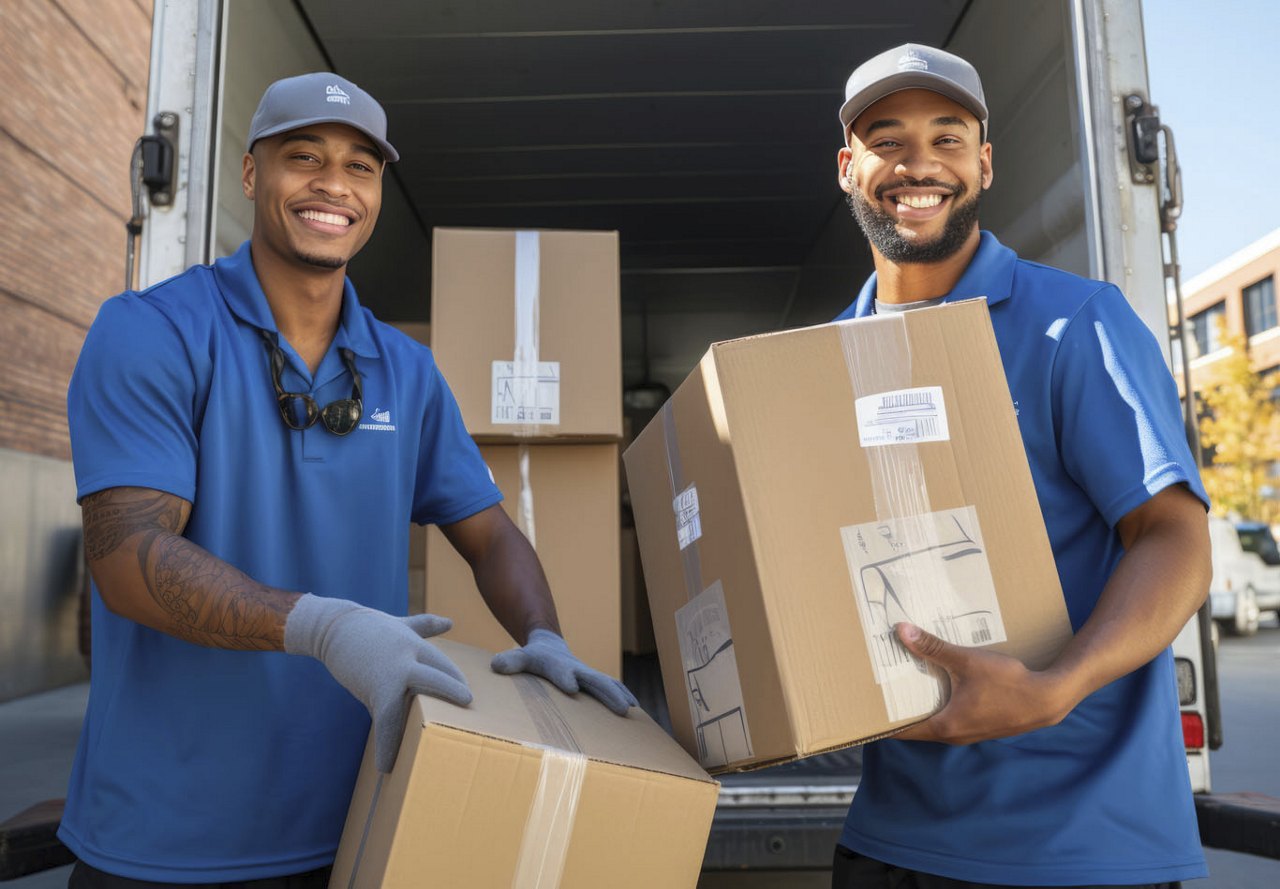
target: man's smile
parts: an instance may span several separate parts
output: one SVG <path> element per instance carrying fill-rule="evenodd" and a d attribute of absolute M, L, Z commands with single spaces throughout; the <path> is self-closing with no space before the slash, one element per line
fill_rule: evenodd
<path fill-rule="evenodd" d="M 900 221 L 911 222 L 927 221 L 941 214 L 945 206 L 955 195 L 964 191 L 962 187 L 950 186 L 929 182 L 908 186 L 899 184 L 888 186 L 882 186 L 876 190 L 878 199 L 888 201 Z"/>
<path fill-rule="evenodd" d="M 292 210 L 308 229 L 329 234 L 343 234 L 347 232 L 352 224 L 357 218 L 355 213 L 345 208 L 323 205 L 319 206 L 313 204 Z"/>

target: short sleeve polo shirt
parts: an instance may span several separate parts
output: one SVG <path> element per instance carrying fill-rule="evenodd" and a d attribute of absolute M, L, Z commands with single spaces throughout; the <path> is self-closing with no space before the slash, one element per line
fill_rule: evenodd
<path fill-rule="evenodd" d="M 286 589 L 344 598 L 395 614 L 406 612 L 408 529 L 411 522 L 446 524 L 463 519 L 502 500 L 428 349 L 372 317 L 346 281 L 338 332 L 314 375 L 283 337 L 285 391 L 311 394 L 320 406 L 352 395 L 352 378 L 338 350 L 350 349 L 363 383 L 363 415 L 355 432 L 340 438 L 318 423 L 305 431 L 290 430 L 279 417 L 262 330 L 278 332 L 245 244 L 232 256 L 188 271 L 141 293 L 126 293 L 106 301 L 89 332 L 69 388 L 68 407 L 78 497 L 116 486 L 148 487 L 181 497 L 193 505 L 185 536 L 259 582 Z M 239 881 L 306 871 L 332 862 L 369 726 L 367 712 L 314 660 L 296 656 L 203 648 L 109 613 L 93 595 L 93 685 L 59 835 L 82 860 L 109 873 L 162 883 Z"/>
<path fill-rule="evenodd" d="M 840 842 L 856 851 L 897 865 L 968 881 L 1020 885 L 1089 885 L 1177 881 L 1205 875 L 1180 726 L 1172 657 L 1168 649 L 1149 664 L 1090 695 L 1059 725 L 1004 739 L 963 746 L 885 740 L 867 746 L 862 780 Z M 985 231 L 974 258 L 946 301 L 986 297 L 1039 501 L 1074 628 L 1086 621 L 1123 553 L 1115 523 L 1164 488 L 1179 483 L 1208 503 L 1184 434 L 1176 389 L 1153 336 L 1114 286 L 1024 261 Z M 839 319 L 862 317 L 874 311 L 875 275 Z"/>

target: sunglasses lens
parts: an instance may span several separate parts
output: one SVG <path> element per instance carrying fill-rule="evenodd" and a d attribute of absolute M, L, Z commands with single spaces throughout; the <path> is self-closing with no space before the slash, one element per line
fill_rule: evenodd
<path fill-rule="evenodd" d="M 316 421 L 316 409 L 313 401 L 308 397 L 287 395 L 279 399 L 281 413 L 287 425 L 296 430 L 306 429 Z"/>
<path fill-rule="evenodd" d="M 348 399 L 327 404 L 321 412 L 321 419 L 327 429 L 332 433 L 338 435 L 346 435 L 357 427 L 362 410 L 362 405 L 360 401 L 352 399 Z"/>

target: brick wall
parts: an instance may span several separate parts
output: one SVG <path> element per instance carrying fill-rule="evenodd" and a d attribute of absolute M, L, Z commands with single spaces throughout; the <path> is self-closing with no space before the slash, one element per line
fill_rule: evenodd
<path fill-rule="evenodd" d="M 101 302 L 123 288 L 125 245 L 124 221 L 130 214 L 128 166 L 134 140 L 143 133 L 150 46 L 151 0 L 5 0 L 0 6 L 0 82 L 5 84 L 4 101 L 0 102 L 0 335 L 0 447 L 63 459 L 70 459 L 65 410 L 66 387 L 83 338 Z"/>

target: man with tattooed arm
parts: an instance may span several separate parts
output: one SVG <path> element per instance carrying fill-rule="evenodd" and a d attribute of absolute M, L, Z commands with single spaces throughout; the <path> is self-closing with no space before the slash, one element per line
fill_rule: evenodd
<path fill-rule="evenodd" d="M 621 715 L 636 701 L 619 682 L 585 667 L 565 646 L 543 572 L 531 546 L 498 505 L 501 497 L 428 350 L 362 309 L 345 267 L 369 238 L 378 217 L 385 166 L 397 160 L 381 106 L 359 87 L 333 74 L 315 73 L 277 82 L 267 89 L 250 125 L 241 186 L 255 207 L 252 237 L 232 256 L 105 302 L 86 339 L 67 397 L 73 456 L 92 578 L 93 666 L 91 692 L 59 836 L 78 856 L 70 887 L 123 887 L 205 884 L 264 887 L 325 886 L 372 717 L 378 769 L 391 770 L 413 692 L 467 705 L 472 697 L 462 673 L 428 639 L 450 628 L 449 619 L 428 614 L 405 618 L 408 523 L 436 523 L 472 567 L 485 602 L 521 646 L 494 657 L 494 670 L 541 674 L 566 692 L 587 691 Z"/>

